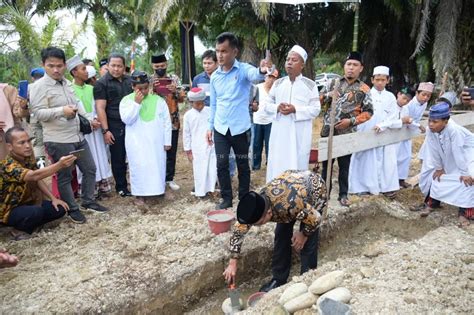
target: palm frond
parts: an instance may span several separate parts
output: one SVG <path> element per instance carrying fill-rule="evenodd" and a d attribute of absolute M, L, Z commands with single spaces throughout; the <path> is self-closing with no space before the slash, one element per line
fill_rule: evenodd
<path fill-rule="evenodd" d="M 429 40 L 429 36 L 428 35 L 430 20 L 431 4 L 433 0 L 424 0 L 424 7 L 421 13 L 422 15 L 420 25 L 418 31 L 418 35 L 416 41 L 416 46 L 414 51 L 410 58 L 411 59 L 413 58 L 422 51 Z"/>
<path fill-rule="evenodd" d="M 437 78 L 440 78 L 444 72 L 451 68 L 456 57 L 456 48 L 457 50 L 456 39 L 457 23 L 460 16 L 462 4 L 462 0 L 440 0 L 437 10 L 437 18 L 435 26 L 435 35 L 432 54 L 433 60 L 433 64 Z"/>
<path fill-rule="evenodd" d="M 151 13 L 147 24 L 147 28 L 148 28 L 150 33 L 154 33 L 161 25 L 166 18 L 168 11 L 176 4 L 177 0 L 165 0 L 161 1 L 156 1 L 154 5 L 153 5 L 151 9 Z"/>
<path fill-rule="evenodd" d="M 252 0 L 251 2 L 252 6 L 253 9 L 258 18 L 260 18 L 262 20 L 267 21 L 270 16 L 271 12 L 270 11 L 271 8 L 270 3 L 266 2 L 260 2 L 256 0 Z"/>

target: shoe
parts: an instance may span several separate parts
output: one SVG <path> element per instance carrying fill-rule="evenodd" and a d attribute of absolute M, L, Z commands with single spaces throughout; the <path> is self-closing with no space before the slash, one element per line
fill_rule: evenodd
<path fill-rule="evenodd" d="M 232 202 L 230 201 L 224 201 L 220 203 L 221 204 L 216 205 L 216 210 L 226 209 L 228 208 L 232 208 Z"/>
<path fill-rule="evenodd" d="M 121 190 L 117 192 L 121 197 L 128 197 L 132 196 L 131 192 L 127 190 Z"/>
<path fill-rule="evenodd" d="M 348 207 L 349 207 L 351 203 L 350 202 L 348 198 L 346 197 L 348 196 L 342 196 L 338 198 L 338 200 L 341 206 Z"/>
<path fill-rule="evenodd" d="M 99 212 L 105 212 L 109 210 L 108 208 L 101 205 L 95 202 L 89 204 L 85 204 L 81 205 L 84 210 L 93 210 Z"/>
<path fill-rule="evenodd" d="M 404 181 L 406 180 L 399 180 L 399 185 L 401 189 L 404 188 L 409 188 L 410 186 L 409 184 Z"/>
<path fill-rule="evenodd" d="M 74 211 L 69 211 L 68 214 L 71 220 L 75 223 L 81 224 L 86 222 L 86 218 L 85 217 L 81 212 L 82 211 L 76 210 L 72 210 Z"/>
<path fill-rule="evenodd" d="M 259 290 L 259 292 L 269 292 L 269 291 L 285 284 L 284 282 L 281 282 L 275 279 L 272 279 L 271 281 L 263 285 Z"/>
<path fill-rule="evenodd" d="M 180 189 L 180 186 L 173 181 L 169 181 L 165 183 L 169 186 L 171 190 L 176 191 Z"/>

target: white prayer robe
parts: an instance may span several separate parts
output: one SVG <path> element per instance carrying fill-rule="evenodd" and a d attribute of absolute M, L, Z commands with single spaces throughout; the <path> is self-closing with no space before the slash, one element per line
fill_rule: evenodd
<path fill-rule="evenodd" d="M 412 140 L 405 140 L 400 143 L 398 150 L 397 158 L 398 170 L 398 178 L 404 180 L 408 178 L 409 172 L 410 163 L 412 155 Z M 401 115 L 405 116 L 409 116 L 413 119 L 412 123 L 406 126 L 408 128 L 417 128 L 420 126 L 419 124 L 427 105 L 427 102 L 423 104 L 419 103 L 416 97 L 415 97 L 409 102 L 410 103 L 402 108 L 407 108 L 408 115 Z"/>
<path fill-rule="evenodd" d="M 386 146 L 375 148 L 352 154 L 349 172 L 349 193 L 357 193 L 368 192 L 375 195 L 381 192 L 387 192 L 394 191 L 399 189 L 397 169 L 397 144 L 391 144 Z M 373 104 L 373 108 L 374 112 L 371 119 L 357 126 L 357 132 L 363 132 L 372 131 L 375 126 L 379 126 L 383 131 L 391 127 L 397 119 L 399 111 L 395 96 L 390 92 L 385 90 L 381 91 L 372 88 L 370 92 Z"/>
<path fill-rule="evenodd" d="M 165 190 L 166 162 L 166 152 L 163 146 L 171 146 L 171 122 L 167 105 L 163 98 L 158 97 L 155 115 L 155 119 L 148 122 L 143 121 L 139 115 L 140 107 L 133 99 L 123 98 L 120 104 L 120 114 L 122 121 L 126 124 L 125 146 L 129 165 L 131 189 L 132 194 L 136 196 L 154 196 L 163 194 Z"/>
<path fill-rule="evenodd" d="M 210 115 L 210 111 L 209 107 L 204 107 L 200 112 L 193 108 L 186 112 L 183 118 L 183 145 L 184 151 L 192 150 L 193 160 L 193 170 L 194 180 L 195 196 L 201 197 L 205 196 L 208 192 L 214 192 L 217 179 L 217 170 L 216 157 L 214 145 L 210 146 L 209 145 L 206 138 L 208 127 L 208 120 Z"/>
<path fill-rule="evenodd" d="M 458 207 L 467 208 L 474 207 L 474 186 L 470 186 L 466 187 L 460 180 L 460 176 L 474 176 L 474 135 L 467 129 L 449 121 L 446 127 L 439 133 L 431 133 L 427 134 L 426 151 L 425 158 L 431 163 L 435 170 L 444 170 L 446 174 L 442 175 L 440 181 L 436 180 L 432 180 L 429 192 L 432 198 Z"/>
<path fill-rule="evenodd" d="M 104 138 L 102 133 L 102 129 L 98 128 L 100 129 L 94 130 L 93 129 L 92 133 L 84 135 L 84 137 L 88 144 L 90 148 L 91 153 L 96 166 L 96 182 L 112 177 L 112 173 L 108 157 L 108 149 L 105 143 Z M 97 115 L 95 106 L 95 102 L 96 101 L 92 100 L 93 107 L 93 111 L 91 113 L 87 113 L 81 101 L 78 102 L 82 109 L 86 112 L 85 117 L 91 120 L 97 118 Z M 79 184 L 81 184 L 82 180 L 82 174 L 80 171 L 79 167 L 76 166 L 77 175 Z M 90 96 L 93 98 L 93 95 Z"/>
<path fill-rule="evenodd" d="M 269 141 L 269 152 L 266 177 L 266 181 L 269 182 L 274 178 L 287 170 L 308 170 L 309 158 L 312 142 L 312 123 L 314 118 L 318 116 L 321 108 L 319 98 L 319 93 L 315 82 L 299 74 L 292 83 L 288 76 L 279 79 L 275 81 L 263 105 L 266 111 L 272 118 L 272 130 Z M 295 106 L 296 112 L 286 115 L 276 112 L 280 103 L 287 103 Z"/>

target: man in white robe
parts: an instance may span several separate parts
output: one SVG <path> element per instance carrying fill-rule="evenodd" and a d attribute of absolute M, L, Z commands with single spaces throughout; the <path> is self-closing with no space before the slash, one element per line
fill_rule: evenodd
<path fill-rule="evenodd" d="M 275 81 L 263 105 L 266 111 L 272 118 L 272 129 L 269 142 L 269 151 L 266 178 L 267 183 L 286 170 L 308 170 L 312 139 L 312 127 L 313 119 L 317 117 L 321 109 L 318 90 L 314 81 L 302 76 L 302 71 L 307 58 L 307 53 L 302 47 L 295 45 L 288 54 L 285 64 L 285 69 L 288 75 Z"/>
<path fill-rule="evenodd" d="M 376 195 L 380 193 L 392 193 L 399 189 L 397 174 L 397 144 L 392 144 L 355 153 L 351 157 L 349 173 L 349 192 L 357 194 L 371 194 Z M 372 79 L 373 86 L 370 92 L 373 106 L 373 114 L 371 119 L 357 126 L 357 132 L 364 132 L 372 130 L 380 132 L 390 127 L 393 121 L 397 117 L 398 113 L 397 105 L 395 96 L 384 88 L 389 82 L 389 68 L 385 66 L 378 66 L 374 68 Z"/>
<path fill-rule="evenodd" d="M 167 106 L 165 100 L 159 96 L 154 94 L 149 94 L 149 78 L 145 72 L 135 71 L 132 75 L 132 85 L 134 92 L 124 97 L 120 103 L 120 116 L 126 127 L 125 147 L 129 164 L 131 188 L 132 195 L 137 196 L 136 205 L 142 205 L 145 201 L 143 197 L 148 196 L 155 196 L 164 194 L 165 190 L 166 162 L 166 151 L 171 148 L 171 122 Z"/>
<path fill-rule="evenodd" d="M 418 85 L 416 95 L 407 106 L 409 119 L 411 118 L 411 123 L 406 125 L 409 128 L 420 128 L 423 133 L 426 130 L 419 124 L 434 89 L 434 84 L 430 82 L 423 82 Z M 408 184 L 404 181 L 408 178 L 410 163 L 412 156 L 412 140 L 406 140 L 401 142 L 398 149 L 398 161 L 397 159 L 399 181 L 400 187 L 407 188 Z"/>
<path fill-rule="evenodd" d="M 435 201 L 442 202 L 459 207 L 459 221 L 462 226 L 469 225 L 469 218 L 473 218 L 474 206 L 474 135 L 467 129 L 449 121 L 450 113 L 449 105 L 446 103 L 439 103 L 430 108 L 429 127 L 431 132 L 427 136 L 427 141 L 426 145 L 427 155 L 435 169 L 429 193 L 429 197 Z M 434 209 L 427 205 L 421 213 L 421 216 L 426 216 Z"/>
<path fill-rule="evenodd" d="M 193 165 L 194 187 L 194 195 L 197 197 L 205 197 L 208 192 L 214 192 L 217 179 L 217 168 L 214 144 L 210 145 L 206 139 L 208 127 L 208 121 L 210 114 L 210 108 L 203 103 L 206 98 L 206 94 L 204 90 L 200 88 L 192 88 L 188 93 L 188 100 L 191 104 L 192 108 L 185 113 L 183 120 L 184 127 L 183 134 L 183 147 L 189 160 Z"/>

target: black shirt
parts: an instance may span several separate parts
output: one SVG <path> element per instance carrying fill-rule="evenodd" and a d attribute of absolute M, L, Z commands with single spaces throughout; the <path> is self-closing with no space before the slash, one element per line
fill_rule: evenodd
<path fill-rule="evenodd" d="M 133 92 L 131 78 L 126 75 L 122 76 L 122 82 L 115 78 L 108 72 L 96 82 L 93 92 L 95 100 L 106 100 L 106 113 L 108 121 L 121 121 L 119 110 L 119 104 L 123 97 L 132 93 Z"/>

